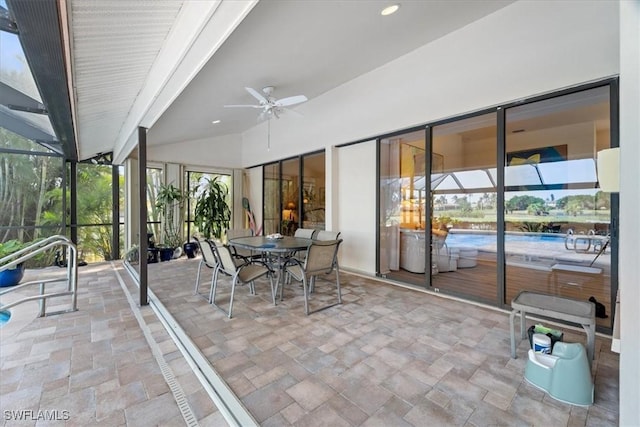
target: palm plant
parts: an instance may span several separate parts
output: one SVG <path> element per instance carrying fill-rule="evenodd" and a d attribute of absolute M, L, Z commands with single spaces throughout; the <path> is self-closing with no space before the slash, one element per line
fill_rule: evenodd
<path fill-rule="evenodd" d="M 219 239 L 230 225 L 231 211 L 227 201 L 229 193 L 228 187 L 223 182 L 219 181 L 219 175 L 209 180 L 204 186 L 194 189 L 194 195 L 197 199 L 194 211 L 194 221 L 200 232 L 207 238 L 215 237 Z"/>
<path fill-rule="evenodd" d="M 160 211 L 162 218 L 162 244 L 168 247 L 175 248 L 181 247 L 182 243 L 181 229 L 176 222 L 176 211 L 178 211 L 178 215 L 184 199 L 184 193 L 172 184 L 167 185 L 162 185 L 157 193 L 156 206 Z"/>

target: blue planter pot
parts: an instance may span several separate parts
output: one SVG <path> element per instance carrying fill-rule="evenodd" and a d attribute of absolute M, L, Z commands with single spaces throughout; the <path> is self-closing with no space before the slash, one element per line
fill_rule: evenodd
<path fill-rule="evenodd" d="M 195 258 L 198 247 L 197 243 L 193 242 L 188 242 L 183 245 L 184 250 L 187 256 L 187 258 Z"/>
<path fill-rule="evenodd" d="M 12 269 L 5 270 L 0 272 L 0 287 L 8 287 L 17 285 L 24 276 L 24 264 L 19 264 L 16 268 Z"/>
<path fill-rule="evenodd" d="M 162 262 L 171 260 L 173 256 L 174 250 L 173 248 L 160 248 L 160 261 Z"/>

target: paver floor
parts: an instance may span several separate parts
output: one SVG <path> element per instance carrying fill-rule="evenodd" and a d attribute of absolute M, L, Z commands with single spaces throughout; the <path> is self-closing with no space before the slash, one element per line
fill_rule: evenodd
<path fill-rule="evenodd" d="M 598 335 L 593 370 L 595 381 L 595 405 L 584 408 L 558 402 L 526 382 L 523 377 L 528 342 L 523 340 L 517 348 L 518 359 L 510 359 L 508 313 L 345 273 L 341 274 L 343 304 L 305 317 L 303 309 L 302 288 L 296 283 L 285 287 L 284 300 L 273 306 L 267 280 L 256 283 L 257 296 L 250 295 L 246 286 L 236 290 L 232 320 L 193 291 L 199 259 L 183 259 L 149 265 L 150 287 L 259 424 L 266 426 L 360 426 L 493 425 L 614 426 L 618 424 L 618 355 L 610 351 L 610 339 Z M 80 268 L 79 312 L 36 319 L 37 306 L 31 302 L 14 311 L 12 320 L 0 330 L 0 406 L 4 425 L 187 425 L 188 421 L 175 399 L 176 394 L 159 365 L 165 363 L 188 404 L 188 411 L 200 425 L 227 425 L 150 307 L 136 308 L 137 294 L 129 283 L 120 283 L 110 262 Z M 16 421 L 14 415 L 38 415 L 44 411 L 59 411 L 61 421 L 47 422 L 31 419 L 27 423 Z M 319 281 L 311 302 L 332 298 L 330 285 Z M 566 341 L 586 342 L 583 332 L 563 327 Z M 218 302 L 226 305 L 229 297 L 228 278 L 222 277 Z M 211 270 L 204 269 L 200 293 L 208 294 Z M 115 263 L 120 275 L 127 274 Z"/>

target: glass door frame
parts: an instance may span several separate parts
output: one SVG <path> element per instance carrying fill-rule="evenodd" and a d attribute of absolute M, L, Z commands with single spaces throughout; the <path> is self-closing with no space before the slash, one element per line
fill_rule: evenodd
<path fill-rule="evenodd" d="M 381 274 L 380 255 L 380 246 L 381 240 L 380 227 L 381 213 L 380 215 L 381 140 L 421 129 L 425 131 L 426 150 L 425 161 L 425 171 L 431 174 L 433 159 L 433 127 L 489 113 L 495 113 L 497 122 L 497 136 L 496 141 L 497 159 L 496 188 L 497 260 L 496 295 L 496 307 L 503 309 L 510 309 L 510 301 L 505 301 L 506 294 L 505 237 L 505 185 L 504 178 L 506 154 L 506 109 L 517 106 L 555 98 L 600 87 L 609 86 L 610 148 L 619 147 L 619 84 L 618 77 L 608 78 L 503 104 L 498 106 L 428 123 L 424 125 L 405 129 L 382 135 L 376 138 L 376 207 L 376 275 L 382 277 L 387 275 Z M 611 193 L 610 229 L 611 233 L 611 301 L 615 301 L 618 289 L 618 241 L 619 193 Z M 431 274 L 425 274 L 425 289 L 433 290 Z M 430 203 L 425 203 L 425 218 L 431 218 L 433 211 Z M 425 250 L 425 266 L 431 266 L 432 258 L 430 250 Z M 609 328 L 598 327 L 602 332 L 611 333 L 613 326 Z M 426 197 L 429 201 L 433 195 L 429 185 Z M 611 304 L 611 319 L 615 317 L 615 304 Z M 452 294 L 470 300 L 469 296 Z"/>

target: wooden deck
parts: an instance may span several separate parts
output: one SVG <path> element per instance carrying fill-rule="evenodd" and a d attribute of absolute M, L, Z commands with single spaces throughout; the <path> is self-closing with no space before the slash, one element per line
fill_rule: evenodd
<path fill-rule="evenodd" d="M 555 272 L 550 269 L 532 263 L 530 268 L 524 262 L 517 265 L 507 264 L 505 274 L 507 305 L 520 291 L 525 290 L 546 293 L 583 300 L 587 300 L 592 296 L 605 306 L 607 318 L 597 318 L 597 326 L 608 329 L 612 329 L 611 277 L 608 269 L 603 269 L 602 274 L 597 275 L 566 272 Z M 432 282 L 433 289 L 442 292 L 468 298 L 492 305 L 498 305 L 497 272 L 497 267 L 495 259 L 491 259 L 485 255 L 479 257 L 477 266 L 449 272 L 441 272 L 434 276 Z M 424 274 L 417 274 L 402 270 L 388 273 L 387 278 L 425 287 L 426 278 Z"/>

